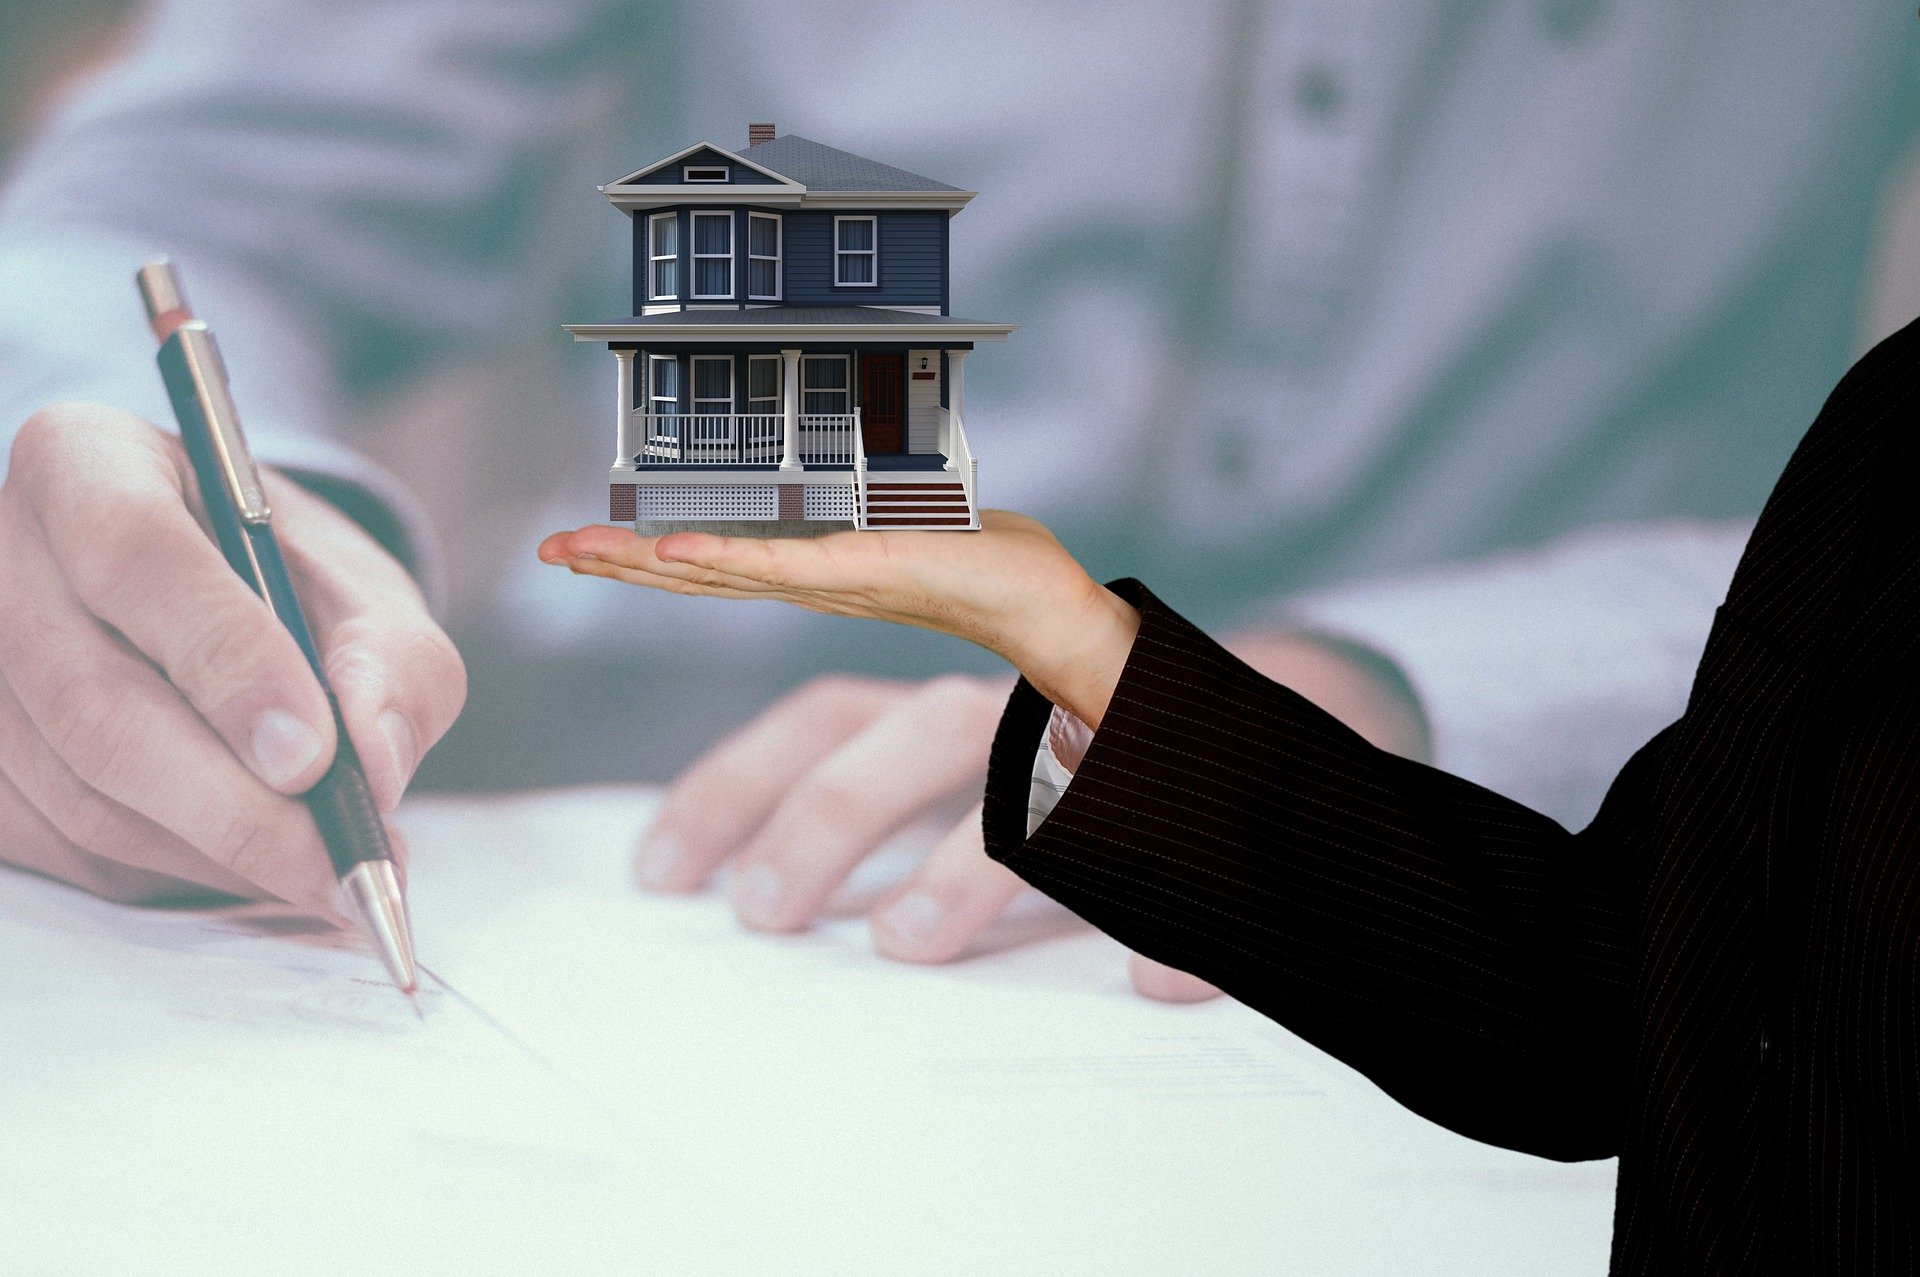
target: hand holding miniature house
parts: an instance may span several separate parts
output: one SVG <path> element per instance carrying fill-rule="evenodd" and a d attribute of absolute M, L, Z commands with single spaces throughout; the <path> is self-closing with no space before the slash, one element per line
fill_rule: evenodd
<path fill-rule="evenodd" d="M 606 343 L 617 361 L 616 452 L 610 478 L 610 519 L 651 535 L 693 527 L 739 535 L 808 535 L 844 528 L 977 529 L 976 466 L 964 425 L 964 364 L 975 341 L 1005 339 L 1014 325 L 955 318 L 948 312 L 949 223 L 974 194 L 757 123 L 739 154 L 702 142 L 599 189 L 633 221 L 633 315 L 616 321 L 566 326 L 577 340 Z"/>

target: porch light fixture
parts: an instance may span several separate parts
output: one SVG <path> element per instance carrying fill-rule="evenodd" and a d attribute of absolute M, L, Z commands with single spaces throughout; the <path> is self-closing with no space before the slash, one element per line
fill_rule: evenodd
<path fill-rule="evenodd" d="M 923 355 L 920 360 L 920 369 L 924 371 L 928 369 L 929 363 L 929 358 Z"/>

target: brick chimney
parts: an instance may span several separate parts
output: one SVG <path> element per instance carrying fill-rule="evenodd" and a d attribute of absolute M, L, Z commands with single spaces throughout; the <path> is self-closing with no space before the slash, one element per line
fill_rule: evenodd
<path fill-rule="evenodd" d="M 748 127 L 748 146 L 750 147 L 774 140 L 776 133 L 776 127 L 774 123 L 750 123 Z"/>

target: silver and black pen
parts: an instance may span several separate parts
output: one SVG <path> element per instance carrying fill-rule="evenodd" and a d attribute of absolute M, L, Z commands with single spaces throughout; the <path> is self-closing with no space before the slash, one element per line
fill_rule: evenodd
<path fill-rule="evenodd" d="M 331 767 L 304 796 L 350 906 L 371 939 L 394 984 L 412 1000 L 419 986 L 405 898 L 395 868 L 391 844 L 295 591 L 271 524 L 271 511 L 250 454 L 215 340 L 205 323 L 193 317 L 172 262 L 162 258 L 141 267 L 136 278 L 159 348 L 157 359 L 214 534 L 228 562 L 295 639 L 326 695 L 333 714 L 337 744 Z"/>

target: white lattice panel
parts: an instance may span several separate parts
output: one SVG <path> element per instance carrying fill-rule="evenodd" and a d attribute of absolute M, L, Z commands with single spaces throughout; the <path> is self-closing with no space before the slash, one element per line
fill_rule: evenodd
<path fill-rule="evenodd" d="M 804 500 L 804 517 L 809 520 L 854 520 L 856 516 L 854 491 L 851 486 L 819 486 L 809 485 L 806 490 Z"/>
<path fill-rule="evenodd" d="M 772 485 L 662 485 L 640 487 L 636 493 L 636 517 L 640 520 L 707 519 L 772 520 L 777 518 L 777 493 Z"/>

